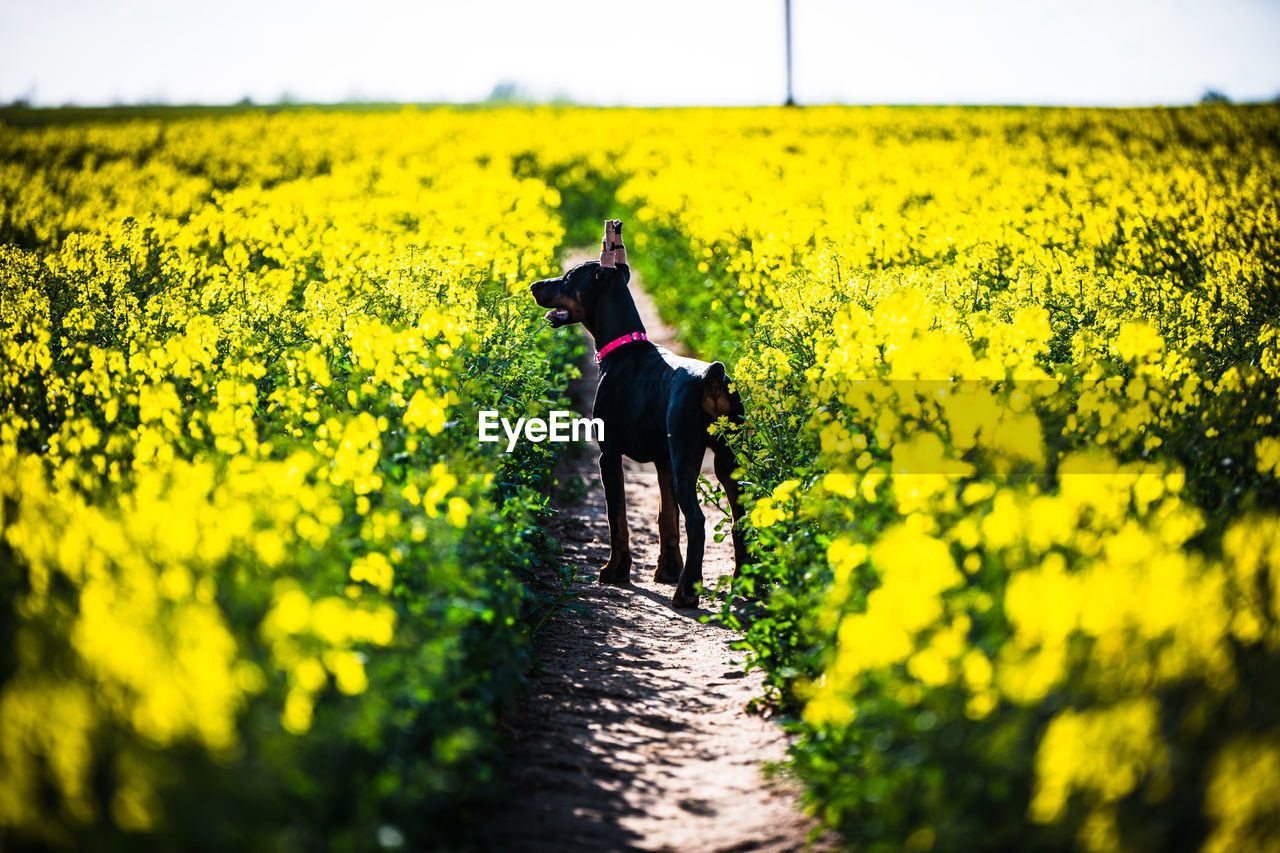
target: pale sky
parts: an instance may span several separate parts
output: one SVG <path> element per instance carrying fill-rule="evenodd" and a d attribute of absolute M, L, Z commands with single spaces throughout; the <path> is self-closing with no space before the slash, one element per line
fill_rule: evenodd
<path fill-rule="evenodd" d="M 274 102 L 286 93 L 296 101 L 387 100 L 391 101 L 480 101 L 507 80 L 539 100 L 559 96 L 594 105 L 747 105 L 780 103 L 786 95 L 783 0 L 655 0 L 644 2 L 369 0 L 346 3 L 316 0 L 0 0 L 0 104 L 23 98 L 39 105 L 157 102 L 190 103 Z M 1122 105 L 1195 103 L 1210 88 L 1237 100 L 1270 100 L 1280 94 L 1280 0 L 911 0 L 876 2 L 793 0 L 794 91 L 800 103 L 1002 103 Z"/>

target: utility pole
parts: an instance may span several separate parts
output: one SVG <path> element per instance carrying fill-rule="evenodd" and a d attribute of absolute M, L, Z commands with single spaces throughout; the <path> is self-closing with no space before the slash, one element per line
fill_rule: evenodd
<path fill-rule="evenodd" d="M 792 27 L 791 0 L 784 0 L 785 12 L 786 62 L 787 84 L 787 96 L 785 105 L 791 107 L 797 106 L 793 94 L 792 53 Z"/>

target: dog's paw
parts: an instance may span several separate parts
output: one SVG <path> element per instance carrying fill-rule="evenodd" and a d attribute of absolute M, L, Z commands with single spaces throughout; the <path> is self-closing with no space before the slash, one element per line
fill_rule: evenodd
<path fill-rule="evenodd" d="M 699 596 L 695 593 L 685 593 L 677 589 L 673 596 L 672 602 L 672 606 L 677 609 L 693 609 L 699 607 Z"/>
<path fill-rule="evenodd" d="M 618 564 L 610 563 L 601 569 L 598 576 L 598 581 L 601 583 L 618 586 L 627 586 L 630 582 L 631 565 L 629 561 L 627 562 Z"/>
<path fill-rule="evenodd" d="M 679 562 L 672 560 L 665 561 L 660 559 L 656 567 L 653 577 L 654 582 L 668 585 L 677 583 L 682 571 L 682 567 Z"/>

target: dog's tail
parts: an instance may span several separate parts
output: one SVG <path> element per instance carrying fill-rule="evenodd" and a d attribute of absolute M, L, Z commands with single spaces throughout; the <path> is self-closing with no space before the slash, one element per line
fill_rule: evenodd
<path fill-rule="evenodd" d="M 716 361 L 709 366 L 703 380 L 702 408 L 713 418 L 726 416 L 736 423 L 741 423 L 744 413 L 744 409 L 737 391 L 730 391 L 728 378 L 723 363 Z"/>

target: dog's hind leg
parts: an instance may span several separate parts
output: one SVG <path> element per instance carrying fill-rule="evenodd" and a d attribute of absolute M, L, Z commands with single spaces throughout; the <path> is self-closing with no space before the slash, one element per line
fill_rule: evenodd
<path fill-rule="evenodd" d="M 599 573 L 598 580 L 603 583 L 622 586 L 629 584 L 632 561 L 629 546 L 629 534 L 626 516 L 625 488 L 623 483 L 621 455 L 616 453 L 602 453 L 599 462 L 602 483 L 604 487 L 610 534 L 610 555 L 607 563 Z"/>
<path fill-rule="evenodd" d="M 714 456 L 714 469 L 717 478 L 725 490 L 732 517 L 732 536 L 735 565 L 734 578 L 739 577 L 743 566 L 747 560 L 747 552 L 740 522 L 745 511 L 741 502 L 741 487 L 732 474 L 737 467 L 736 458 L 731 448 L 717 436 L 711 443 Z"/>
<path fill-rule="evenodd" d="M 655 582 L 667 584 L 676 584 L 684 567 L 679 548 L 679 512 L 675 492 L 670 456 L 664 456 L 655 460 L 655 464 L 659 489 L 659 515 L 658 519 L 659 541 L 659 556 L 653 578 Z"/>

